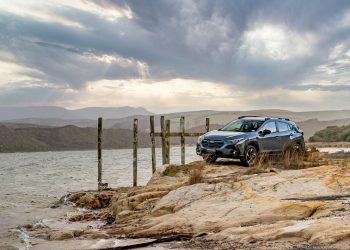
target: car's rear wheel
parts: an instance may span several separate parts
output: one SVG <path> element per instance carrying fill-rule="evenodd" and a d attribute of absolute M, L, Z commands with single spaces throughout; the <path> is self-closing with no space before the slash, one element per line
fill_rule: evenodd
<path fill-rule="evenodd" d="M 244 155 L 244 156 L 241 160 L 241 162 L 245 164 L 247 166 L 252 166 L 257 162 L 258 158 L 258 150 L 256 146 L 252 145 L 248 145 L 246 148 Z"/>
<path fill-rule="evenodd" d="M 215 163 L 218 157 L 212 154 L 207 154 L 202 156 L 204 160 L 208 163 Z"/>

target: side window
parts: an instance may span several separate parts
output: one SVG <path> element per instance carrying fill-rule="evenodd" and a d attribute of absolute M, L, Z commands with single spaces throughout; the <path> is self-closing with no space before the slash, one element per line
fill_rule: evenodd
<path fill-rule="evenodd" d="M 278 126 L 279 132 L 289 131 L 290 129 L 288 124 L 283 122 L 278 122 Z"/>
<path fill-rule="evenodd" d="M 262 130 L 266 130 L 265 129 L 272 131 L 270 132 L 273 133 L 277 131 L 275 122 L 273 121 L 271 121 L 267 123 L 263 126 Z"/>

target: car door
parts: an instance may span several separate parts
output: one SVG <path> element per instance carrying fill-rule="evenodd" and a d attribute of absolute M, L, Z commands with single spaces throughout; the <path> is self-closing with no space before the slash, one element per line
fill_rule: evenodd
<path fill-rule="evenodd" d="M 291 137 L 292 131 L 290 130 L 290 126 L 286 123 L 282 121 L 278 121 L 277 124 L 278 130 L 278 134 L 281 145 L 280 146 L 279 151 L 283 151 L 289 144 L 290 146 L 291 141 Z"/>
<path fill-rule="evenodd" d="M 277 131 L 276 122 L 274 121 L 267 121 L 269 122 L 265 123 L 259 131 L 260 131 L 258 138 L 258 141 L 260 152 L 273 152 L 278 150 L 279 145 L 279 141 Z M 263 135 L 261 132 L 265 130 L 269 130 L 272 132 L 269 134 Z"/>

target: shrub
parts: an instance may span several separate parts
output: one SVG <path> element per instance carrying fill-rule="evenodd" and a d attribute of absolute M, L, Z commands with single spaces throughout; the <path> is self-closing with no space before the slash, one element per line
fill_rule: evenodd
<path fill-rule="evenodd" d="M 189 185 L 192 185 L 198 183 L 202 183 L 203 181 L 203 173 L 201 169 L 194 169 L 189 172 Z"/>

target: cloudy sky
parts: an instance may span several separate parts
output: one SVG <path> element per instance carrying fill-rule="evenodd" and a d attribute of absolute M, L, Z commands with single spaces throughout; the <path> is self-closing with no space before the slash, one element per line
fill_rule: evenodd
<path fill-rule="evenodd" d="M 0 0 L 0 106 L 54 105 L 75 108 L 90 106 L 143 106 L 154 112 L 163 112 L 204 109 L 233 110 L 242 110 L 266 108 L 276 108 L 296 110 L 350 109 L 350 0 L 229 0 L 225 1 L 199 0 L 149 0 L 145 1 L 81 0 L 70 1 L 52 0 Z"/>

